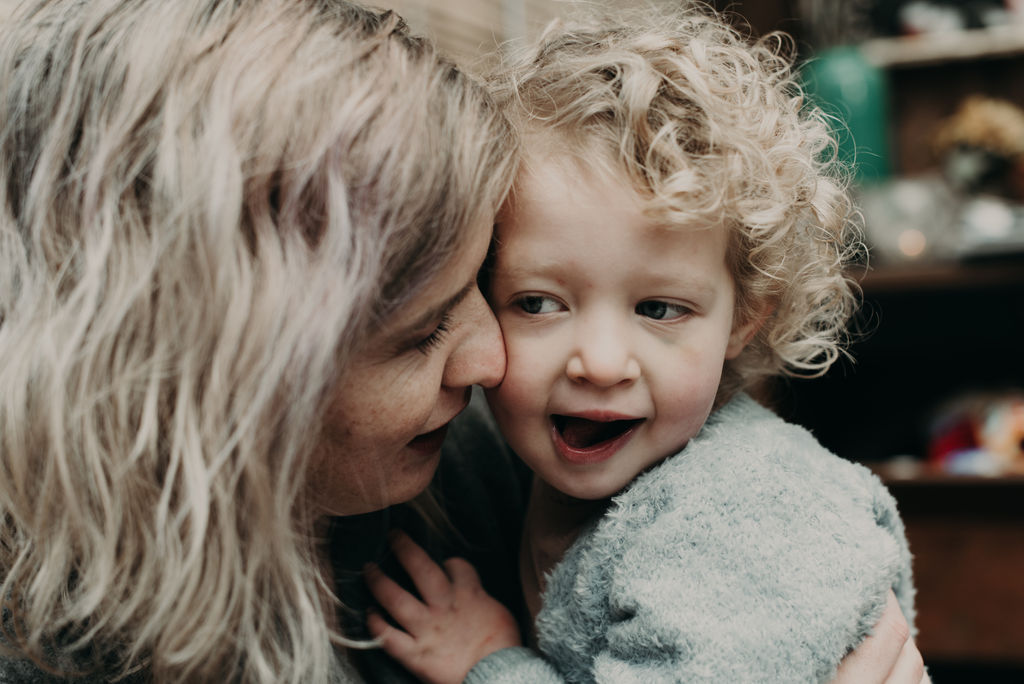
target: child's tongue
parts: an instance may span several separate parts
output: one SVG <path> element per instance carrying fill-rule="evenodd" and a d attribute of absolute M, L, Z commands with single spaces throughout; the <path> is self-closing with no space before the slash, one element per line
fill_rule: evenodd
<path fill-rule="evenodd" d="M 622 434 L 638 421 L 634 420 L 623 420 L 602 422 L 581 418 L 565 416 L 555 416 L 555 424 L 566 444 L 575 449 L 585 449 L 614 438 Z"/>

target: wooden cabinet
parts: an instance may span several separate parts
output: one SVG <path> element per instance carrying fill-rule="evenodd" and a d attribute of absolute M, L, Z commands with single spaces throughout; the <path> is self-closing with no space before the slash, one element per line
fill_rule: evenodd
<path fill-rule="evenodd" d="M 928 662 L 965 663 L 1002 667 L 1008 675 L 1016 665 L 1019 674 L 1024 674 L 1024 478 L 988 478 L 937 476 L 890 480 L 889 487 L 898 501 L 914 555 L 918 611 L 919 645 Z"/>

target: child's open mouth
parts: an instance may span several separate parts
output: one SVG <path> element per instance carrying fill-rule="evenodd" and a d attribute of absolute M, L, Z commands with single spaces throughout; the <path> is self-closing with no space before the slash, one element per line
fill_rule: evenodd
<path fill-rule="evenodd" d="M 578 464 L 595 463 L 609 458 L 632 436 L 634 429 L 644 419 L 636 419 L 601 421 L 555 414 L 551 416 L 556 447 L 563 457 L 570 462 Z"/>

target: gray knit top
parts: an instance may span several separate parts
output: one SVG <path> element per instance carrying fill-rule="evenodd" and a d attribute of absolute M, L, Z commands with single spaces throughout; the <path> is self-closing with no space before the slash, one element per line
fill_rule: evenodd
<path fill-rule="evenodd" d="M 682 451 L 646 472 L 615 498 L 605 515 L 585 529 L 549 575 L 537 624 L 540 655 L 524 648 L 504 649 L 478 662 L 465 681 L 469 684 L 494 683 L 599 682 L 609 684 L 673 682 L 814 682 L 830 680 L 843 656 L 867 635 L 880 616 L 891 587 L 913 629 L 914 614 L 910 554 L 893 498 L 868 469 L 833 456 L 805 429 L 787 423 L 743 394 L 716 412 Z"/>

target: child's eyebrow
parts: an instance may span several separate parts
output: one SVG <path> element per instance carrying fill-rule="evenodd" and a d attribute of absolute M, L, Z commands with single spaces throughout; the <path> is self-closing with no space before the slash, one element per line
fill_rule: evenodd
<path fill-rule="evenodd" d="M 696 296 L 711 296 L 717 291 L 716 287 L 702 278 L 677 273 L 669 274 L 658 274 L 647 271 L 635 274 L 634 283 L 640 286 L 673 290 L 680 289 Z M 511 265 L 503 265 L 501 269 L 506 277 L 514 278 L 533 277 L 563 281 L 571 271 L 571 264 L 564 258 L 547 261 L 534 260 L 527 263 Z"/>
<path fill-rule="evenodd" d="M 679 274 L 675 274 L 668 276 L 662 276 L 655 274 L 643 273 L 638 275 L 639 278 L 646 278 L 646 284 L 656 287 L 663 287 L 680 288 L 703 295 L 710 295 L 715 293 L 716 289 L 714 285 L 700 278 L 694 278 Z"/>
<path fill-rule="evenodd" d="M 510 264 L 506 261 L 502 263 L 500 269 L 504 274 L 515 277 L 520 277 L 524 275 L 556 277 L 571 267 L 571 262 L 567 261 L 564 256 L 557 259 L 546 260 L 538 259 L 528 259 L 520 260 L 516 263 Z"/>

